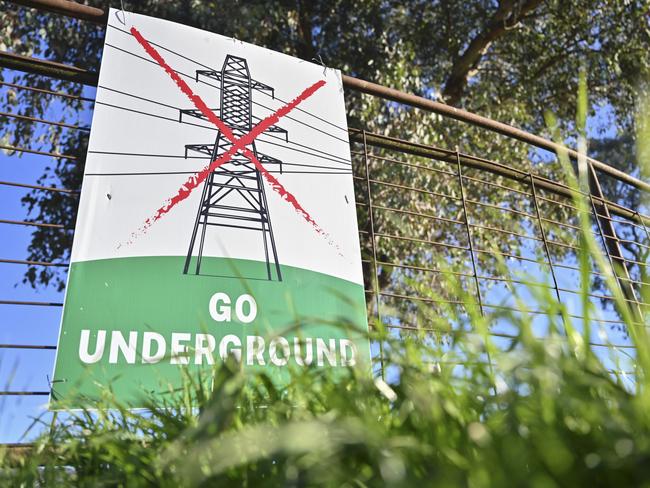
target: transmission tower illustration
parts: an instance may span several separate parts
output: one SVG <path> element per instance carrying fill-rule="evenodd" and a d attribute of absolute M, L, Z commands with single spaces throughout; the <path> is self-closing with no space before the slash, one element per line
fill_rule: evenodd
<path fill-rule="evenodd" d="M 200 273 L 207 227 L 243 229 L 262 234 L 260 244 L 263 248 L 266 261 L 267 280 L 283 281 L 262 175 L 250 160 L 238 152 L 226 163 L 218 167 L 206 178 L 189 245 L 183 273 L 188 275 L 195 248 L 198 244 L 194 274 Z M 252 79 L 246 59 L 228 54 L 220 71 L 196 70 L 196 82 L 202 77 L 219 82 L 220 102 L 219 113 L 221 119 L 231 130 L 235 138 L 239 138 L 250 132 L 254 125 L 262 119 L 253 115 L 253 91 L 268 92 L 274 98 L 274 88 Z M 191 150 L 206 155 L 212 162 L 231 149 L 233 143 L 219 131 L 213 144 L 190 144 L 185 146 L 185 158 Z M 270 170 L 277 168 L 282 174 L 282 161 L 259 152 L 254 141 L 245 147 L 253 152 L 261 164 Z M 179 122 L 185 116 L 208 120 L 198 109 L 180 109 Z M 288 131 L 277 126 L 270 126 L 265 132 L 283 134 L 288 143 Z"/>

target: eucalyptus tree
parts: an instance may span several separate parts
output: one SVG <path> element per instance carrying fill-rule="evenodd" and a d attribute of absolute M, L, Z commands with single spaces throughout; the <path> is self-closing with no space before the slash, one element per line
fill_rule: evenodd
<path fill-rule="evenodd" d="M 647 82 L 650 64 L 649 0 L 616 1 L 612 0 L 468 0 L 462 3 L 448 0 L 291 0 L 271 1 L 147 0 L 123 3 L 127 9 L 216 32 L 340 69 L 347 74 L 452 104 L 537 133 L 545 133 L 544 110 L 554 111 L 563 129 L 572 131 L 579 70 L 586 70 L 593 116 L 597 107 L 605 107 L 610 115 L 608 139 L 594 142 L 599 151 L 616 146 L 626 150 L 603 152 L 609 164 L 634 172 L 627 154 L 631 152 L 636 90 Z M 524 169 L 531 167 L 553 178 L 558 176 L 556 166 L 523 144 L 433 115 L 349 91 L 346 95 L 349 125 L 375 132 L 470 153 Z M 19 6 L 1 1 L 0 43 L 5 50 L 98 70 L 105 27 Z M 3 118 L 3 142 L 78 156 L 76 165 L 60 159 L 47 168 L 39 181 L 79 189 L 87 136 L 52 125 L 45 130 L 25 121 Z M 76 125 L 86 114 L 84 102 L 72 98 L 57 100 L 36 92 L 5 89 L 0 92 L 3 106 L 37 117 L 45 115 Z M 400 217 L 378 213 L 377 224 L 383 233 L 405 233 L 428 240 L 463 243 L 465 229 L 430 220 Z M 455 202 L 416 193 L 375 188 L 384 205 L 462 220 L 463 209 Z M 33 191 L 22 200 L 35 219 L 74 226 L 76 200 L 61 194 Z M 377 179 L 400 182 L 457 197 L 459 188 L 440 175 L 396 165 L 375 165 Z M 60 261 L 68 258 L 72 234 L 37 228 L 28 251 L 30 260 Z M 477 206 L 474 217 L 488 225 L 498 225 L 515 233 L 499 237 L 502 250 L 521 245 L 518 234 L 532 231 L 521 217 Z M 407 261 L 421 266 L 431 260 L 431 249 L 417 249 L 401 240 L 377 244 L 381 262 Z M 76 95 L 83 93 L 80 85 L 37 76 L 3 71 L 3 79 Z M 506 206 L 522 205 L 515 194 L 487 190 L 484 186 L 467 184 L 468 198 Z M 407 278 L 433 283 L 433 278 L 401 274 L 391 266 L 380 266 L 379 286 L 399 290 Z M 29 268 L 24 280 L 33 286 L 48 285 L 63 287 L 62 277 L 50 268 Z M 611 198 L 634 203 L 635 196 L 613 186 Z M 566 209 L 552 208 L 554 219 L 571 221 Z M 496 265 L 487 255 L 478 259 L 485 269 Z M 105 9 L 111 2 L 89 1 Z M 371 245 L 364 241 L 363 251 L 368 257 Z M 495 239 L 477 231 L 477 239 Z M 491 176 L 491 183 L 503 183 L 502 178 Z M 367 264 L 364 270 L 368 279 L 373 270 Z M 562 229 L 549 229 L 559 236 Z M 362 208 L 360 222 L 367 217 Z M 364 189 L 357 188 L 359 200 Z M 449 253 L 449 261 L 459 258 Z"/>

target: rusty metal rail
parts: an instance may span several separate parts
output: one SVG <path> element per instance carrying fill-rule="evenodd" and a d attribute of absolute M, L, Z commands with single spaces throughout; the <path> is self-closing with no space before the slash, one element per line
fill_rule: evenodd
<path fill-rule="evenodd" d="M 73 196 L 79 195 L 77 194 L 81 193 L 77 190 L 55 187 L 48 186 L 38 185 L 27 183 L 14 182 L 0 181 L 0 186 L 8 186 L 13 187 L 35 189 L 50 192 L 64 193 Z"/>
<path fill-rule="evenodd" d="M 15 113 L 3 112 L 0 111 L 0 117 L 5 117 L 12 118 L 29 122 L 38 123 L 66 128 L 79 130 L 86 131 L 90 131 L 90 127 L 79 126 L 77 125 L 37 118 Z"/>
<path fill-rule="evenodd" d="M 51 61 L 24 56 L 2 51 L 0 51 L 0 67 L 37 74 L 48 76 L 56 79 L 60 79 L 65 81 L 78 82 L 83 84 L 96 86 L 98 79 L 97 73 L 85 69 Z"/>
<path fill-rule="evenodd" d="M 67 0 L 13 0 L 13 3 L 27 7 L 33 8 L 52 13 L 64 15 L 75 18 L 100 24 L 105 24 L 107 19 L 107 14 L 102 9 L 78 3 L 78 2 Z"/>
<path fill-rule="evenodd" d="M 539 136 L 500 122 L 460 109 L 415 95 L 409 94 L 387 87 L 352 77 L 347 75 L 343 75 L 343 83 L 345 87 L 367 94 L 431 112 L 495 132 L 500 134 L 555 153 L 566 151 L 570 158 L 575 158 L 579 156 L 578 152 Z M 629 175 L 606 164 L 592 158 L 586 160 L 597 169 L 626 183 L 646 191 L 650 191 L 650 184 Z"/>
<path fill-rule="evenodd" d="M 52 345 L 40 345 L 18 344 L 0 344 L 0 349 L 18 349 L 41 350 L 56 350 L 58 346 Z"/>
<path fill-rule="evenodd" d="M 64 303 L 60 302 L 46 302 L 38 301 L 4 300 L 0 300 L 0 305 L 13 305 L 32 306 L 55 307 L 62 307 Z"/>
<path fill-rule="evenodd" d="M 35 93 L 39 93 L 74 100 L 78 100 L 86 102 L 94 102 L 94 99 L 86 97 L 68 94 L 63 92 L 50 90 L 39 88 L 27 86 L 19 84 L 0 81 L 0 86 L 5 86 L 14 89 L 23 91 L 30 91 Z"/>
<path fill-rule="evenodd" d="M 77 160 L 76 156 L 57 153 L 44 151 L 35 150 L 27 148 L 17 147 L 12 146 L 3 144 L 0 144 L 0 149 L 8 151 L 21 152 L 40 155 L 47 156 L 60 159 L 67 159 L 73 161 Z"/>

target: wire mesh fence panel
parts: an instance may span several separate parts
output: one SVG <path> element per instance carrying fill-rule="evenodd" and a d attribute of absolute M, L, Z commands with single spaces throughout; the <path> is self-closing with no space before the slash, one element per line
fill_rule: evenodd
<path fill-rule="evenodd" d="M 470 155 L 455 153 L 441 148 L 432 148 L 440 157 L 424 158 L 415 154 L 419 148 L 404 141 L 394 150 L 386 149 L 388 138 L 364 132 L 353 146 L 358 212 L 370 310 L 397 334 L 412 334 L 414 329 L 436 331 L 428 318 L 444 312 L 445 306 L 468 307 L 468 299 L 483 312 L 494 316 L 491 328 L 496 345 L 511 347 L 519 332 L 507 318 L 498 318 L 503 313 L 530 314 L 534 333 L 542 340 L 548 339 L 551 318 L 539 310 L 544 298 L 550 297 L 567 307 L 571 328 L 584 331 L 580 283 L 580 216 L 565 182 L 544 180 L 532 169 L 503 176 L 497 163 L 479 168 L 466 164 L 476 158 Z M 602 253 L 618 269 L 617 278 L 628 302 L 646 308 L 641 298 L 642 279 L 648 235 L 643 233 L 644 219 L 634 210 L 628 214 L 631 218 L 610 215 L 609 209 L 622 213 L 616 202 L 589 195 L 591 230 Z M 632 374 L 634 370 L 634 353 L 621 318 L 614 305 L 614 297 L 605 284 L 603 271 L 591 263 L 588 298 L 599 314 L 592 318 L 591 346 L 609 368 Z M 457 291 L 446 289 L 451 274 L 466 292 L 460 300 Z M 555 318 L 563 335 L 566 319 Z M 612 255 L 618 246 L 621 254 Z"/>

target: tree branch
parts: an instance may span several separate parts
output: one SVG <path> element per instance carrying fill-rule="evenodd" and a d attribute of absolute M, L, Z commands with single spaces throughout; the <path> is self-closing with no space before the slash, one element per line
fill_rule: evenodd
<path fill-rule="evenodd" d="M 310 61 L 314 58 L 316 54 L 314 49 L 312 31 L 313 26 L 312 21 L 312 8 L 313 6 L 310 0 L 297 0 L 296 4 L 297 10 L 297 30 L 298 40 L 296 48 L 298 57 Z"/>
<path fill-rule="evenodd" d="M 442 91 L 442 96 L 445 102 L 455 106 L 460 100 L 467 86 L 470 75 L 475 70 L 484 54 L 493 42 L 515 26 L 526 15 L 537 7 L 544 0 L 526 0 L 520 7 L 517 0 L 501 0 L 498 8 L 483 31 L 476 36 L 469 44 L 464 53 L 456 59 Z"/>

